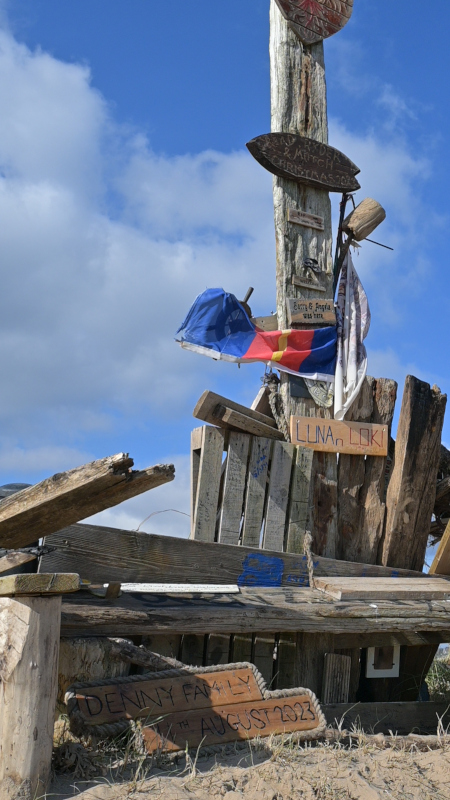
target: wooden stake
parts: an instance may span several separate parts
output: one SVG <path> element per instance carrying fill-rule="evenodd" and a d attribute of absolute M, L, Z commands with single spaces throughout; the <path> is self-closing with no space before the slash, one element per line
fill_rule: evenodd
<path fill-rule="evenodd" d="M 0 598 L 0 649 L 2 654 L 0 672 L 0 800 L 35 800 L 46 791 L 50 775 L 53 740 L 53 728 L 58 684 L 57 675 L 61 611 L 61 596 L 39 597 Z"/>

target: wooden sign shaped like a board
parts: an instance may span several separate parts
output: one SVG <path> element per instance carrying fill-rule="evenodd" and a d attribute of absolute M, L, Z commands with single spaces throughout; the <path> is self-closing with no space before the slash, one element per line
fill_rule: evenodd
<path fill-rule="evenodd" d="M 348 158 L 338 150 L 309 138 L 295 134 L 281 133 L 268 133 L 252 139 L 246 146 L 255 159 L 266 169 L 274 175 L 314 187 L 340 193 L 357 191 L 360 186 L 355 176 L 360 172 L 359 168 Z"/>
<path fill-rule="evenodd" d="M 328 420 L 317 418 L 292 416 L 290 422 L 291 443 L 323 452 L 377 456 L 386 456 L 388 452 L 388 425 Z"/>
<path fill-rule="evenodd" d="M 300 211 L 290 208 L 288 210 L 288 221 L 306 227 L 322 231 L 324 230 L 324 218 L 318 215 L 311 214 L 303 211 Z"/>
<path fill-rule="evenodd" d="M 290 27 L 304 44 L 313 44 L 331 36 L 340 31 L 347 23 L 352 15 L 353 7 L 353 0 L 276 0 L 279 9 L 288 22 Z"/>
<path fill-rule="evenodd" d="M 333 299 L 307 299 L 303 298 L 297 299 L 287 298 L 287 305 L 288 321 L 289 325 L 295 324 L 310 325 L 336 325 L 336 319 L 334 303 Z"/>
<path fill-rule="evenodd" d="M 144 737 L 149 753 L 159 749 L 171 751 L 211 744 L 296 731 L 304 738 L 317 738 L 325 728 L 325 720 L 315 696 L 307 689 L 301 688 L 278 693 L 268 691 L 262 677 L 254 665 L 244 663 L 211 667 L 196 670 L 191 667 L 144 676 L 140 679 L 119 678 L 107 685 L 85 684 L 72 686 L 65 695 L 72 727 L 78 732 L 83 729 L 93 732 L 100 725 L 117 723 L 124 725 L 128 719 L 145 718 Z"/>

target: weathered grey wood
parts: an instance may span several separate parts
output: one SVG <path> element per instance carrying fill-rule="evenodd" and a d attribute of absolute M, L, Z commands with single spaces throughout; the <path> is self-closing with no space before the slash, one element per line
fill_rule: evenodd
<path fill-rule="evenodd" d="M 312 475 L 313 451 L 307 448 L 296 447 L 294 458 L 289 499 L 288 522 L 288 527 L 286 551 L 293 553 L 302 553 L 305 533 L 307 529 L 309 499 Z"/>
<path fill-rule="evenodd" d="M 361 601 L 342 602 L 329 600 L 318 592 L 308 589 L 246 589 L 237 594 L 213 596 L 159 595 L 125 595 L 107 604 L 95 596 L 83 593 L 63 596 L 62 630 L 63 636 L 86 635 L 124 636 L 164 633 L 182 633 L 194 638 L 199 634 L 222 633 L 220 634 L 287 631 L 313 633 L 324 647 L 322 654 L 331 651 L 322 634 L 388 633 L 450 631 L 450 603 L 441 600 L 419 601 L 379 601 L 372 603 Z M 181 659 L 185 664 L 192 660 L 183 653 Z"/>
<path fill-rule="evenodd" d="M 324 222 L 323 218 L 318 216 L 309 214 L 305 212 L 292 209 L 288 209 L 288 221 L 295 224 L 303 225 L 303 226 L 323 231 L 324 229 Z"/>
<path fill-rule="evenodd" d="M 262 423 L 232 409 L 224 405 L 218 405 L 212 415 L 217 425 L 229 430 L 238 430 L 256 436 L 267 436 L 274 439 L 285 439 L 282 432 L 271 426 Z"/>
<path fill-rule="evenodd" d="M 317 577 L 314 582 L 314 587 L 337 600 L 347 601 L 356 599 L 367 600 L 386 600 L 443 599 L 450 599 L 450 581 L 442 580 L 425 577 L 421 579 L 409 578 L 366 578 L 350 577 L 342 578 L 330 577 L 325 578 Z"/>
<path fill-rule="evenodd" d="M 328 192 L 274 177 L 274 198 L 277 274 L 277 311 L 280 328 L 287 329 L 286 299 L 302 297 L 319 299 L 321 292 L 293 286 L 292 277 L 299 272 L 305 258 L 316 258 L 322 271 L 322 286 L 331 297 L 333 286 L 331 207 Z M 272 131 L 299 134 L 327 144 L 328 138 L 325 74 L 322 42 L 305 49 L 290 28 L 277 7 L 275 0 L 271 0 L 270 23 L 271 101 Z M 313 480 L 310 516 L 307 527 L 313 532 L 315 553 L 331 557 L 336 556 L 337 524 L 337 460 L 334 454 L 315 454 L 313 462 Z M 281 374 L 281 388 L 286 419 L 292 415 L 319 416 L 318 410 L 313 400 L 289 397 L 289 376 Z M 286 219 L 290 208 L 319 216 L 324 219 L 324 231 L 319 231 L 289 224 Z M 328 411 L 323 416 L 331 417 Z"/>
<path fill-rule="evenodd" d="M 440 719 L 442 719 L 443 729 L 447 729 L 450 723 L 450 711 L 448 703 L 422 702 L 373 702 L 375 703 L 327 704 L 321 706 L 329 725 L 351 731 L 355 729 L 370 733 L 389 735 L 391 731 L 395 734 L 406 735 L 412 732 L 426 735 L 436 733 Z"/>
<path fill-rule="evenodd" d="M 266 332 L 272 332 L 278 330 L 278 323 L 277 316 L 274 314 L 268 316 L 252 318 L 252 323 L 258 328 Z M 267 413 L 263 411 L 262 413 Z"/>
<path fill-rule="evenodd" d="M 326 653 L 331 650 L 333 639 L 330 628 L 324 629 L 318 634 L 319 627 L 317 626 L 315 631 L 302 632 L 297 634 L 296 649 L 295 681 L 300 681 L 302 685 L 312 690 L 318 697 L 321 701 L 322 691 L 324 667 L 325 663 L 324 658 Z"/>
<path fill-rule="evenodd" d="M 242 532 L 242 545 L 249 547 L 259 547 L 261 536 L 268 471 L 273 440 L 261 437 L 252 437 L 251 452 L 247 480 L 244 520 Z"/>
<path fill-rule="evenodd" d="M 251 409 L 258 412 L 263 414 L 268 417 L 273 419 L 273 413 L 270 405 L 269 398 L 269 390 L 267 385 L 263 385 L 259 391 L 255 399 L 251 405 Z"/>
<path fill-rule="evenodd" d="M 58 681 L 57 710 L 61 713 L 67 714 L 67 709 L 65 705 L 65 693 L 73 683 L 119 677 L 128 675 L 130 671 L 130 663 L 116 657 L 114 652 L 117 648 L 113 642 L 104 637 L 78 637 L 74 638 L 61 638 L 58 668 Z"/>
<path fill-rule="evenodd" d="M 57 549 L 41 558 L 40 570 L 47 572 L 70 572 L 79 567 L 82 577 L 94 583 L 107 583 L 117 580 L 129 583 L 151 582 L 156 583 L 204 583 L 224 585 L 231 584 L 269 586 L 278 585 L 308 585 L 307 560 L 302 556 L 246 547 L 230 546 L 84 524 L 78 524 L 51 536 L 47 540 Z M 346 562 L 314 556 L 314 571 L 316 576 L 418 577 L 424 577 L 423 573 L 380 566 Z"/>
<path fill-rule="evenodd" d="M 223 544 L 238 545 L 239 541 L 243 509 L 250 439 L 248 435 L 231 432 L 229 437 L 222 503 L 219 527 L 218 541 Z"/>
<path fill-rule="evenodd" d="M 5 572 L 19 567 L 24 564 L 36 559 L 35 555 L 28 553 L 12 552 L 0 558 L 0 574 Z"/>
<path fill-rule="evenodd" d="M 205 635 L 196 635 L 186 632 L 191 629 L 188 627 L 183 633 L 181 648 L 181 660 L 186 664 L 196 666 L 202 666 L 204 662 L 204 658 L 207 641 Z M 205 631 L 201 631 L 202 634 L 206 633 Z"/>
<path fill-rule="evenodd" d="M 45 792 L 50 778 L 53 741 L 54 718 L 58 685 L 58 659 L 60 628 L 61 596 L 0 599 L 0 650 L 2 654 L 0 673 L 0 795 L 3 800 L 34 800 Z"/>
<path fill-rule="evenodd" d="M 447 398 L 435 385 L 431 390 L 429 385 L 409 375 L 406 379 L 397 435 L 394 462 L 386 499 L 386 523 L 382 554 L 382 564 L 394 566 L 419 569 L 423 566 L 436 490 L 436 481 L 440 458 L 441 435 Z"/>
<path fill-rule="evenodd" d="M 226 635 L 212 634 L 208 636 L 206 647 L 206 656 L 204 666 L 210 666 L 230 663 L 229 653 L 230 654 L 230 635 Z"/>
<path fill-rule="evenodd" d="M 223 432 L 213 427 L 203 427 L 200 461 L 198 468 L 198 475 L 194 514 L 191 526 L 191 538 L 207 542 L 214 542 L 215 537 L 216 519 L 218 505 L 224 443 L 224 437 Z"/>
<path fill-rule="evenodd" d="M 275 641 L 274 636 L 267 633 L 256 633 L 254 636 L 252 656 L 252 661 L 262 675 L 269 689 L 273 688 L 272 685 L 274 666 L 274 655 Z"/>
<path fill-rule="evenodd" d="M 138 647 L 133 644 L 128 640 L 119 638 L 110 638 L 106 640 L 110 649 L 110 658 L 120 662 L 145 667 L 146 671 L 163 671 L 169 669 L 174 669 L 183 668 L 185 665 L 176 658 L 165 656 L 158 652 L 152 652 L 142 645 Z"/>
<path fill-rule="evenodd" d="M 232 636 L 232 660 L 234 663 L 251 662 L 252 654 L 252 635 L 236 634 Z"/>
<path fill-rule="evenodd" d="M 370 198 L 366 198 L 347 216 L 343 223 L 343 230 L 351 235 L 357 241 L 362 241 L 372 233 L 386 218 L 386 213 L 382 206 L 376 201 Z"/>
<path fill-rule="evenodd" d="M 195 429 L 191 432 L 190 471 L 191 490 L 190 494 L 191 506 L 191 533 L 194 525 L 196 500 L 197 496 L 198 481 L 200 465 L 204 426 Z"/>
<path fill-rule="evenodd" d="M 164 658 L 168 658 L 174 660 L 178 660 L 178 656 L 181 648 L 181 636 L 174 634 L 165 636 L 157 635 L 142 637 L 142 644 L 145 649 L 158 654 Z"/>
<path fill-rule="evenodd" d="M 12 575 L 0 577 L 0 597 L 23 595 L 42 595 L 61 594 L 71 592 L 77 592 L 79 588 L 80 578 L 78 574 L 41 574 L 25 574 Z"/>
<path fill-rule="evenodd" d="M 218 406 L 223 406 L 254 421 L 268 426 L 272 428 L 276 428 L 276 423 L 271 417 L 254 410 L 215 393 L 207 390 L 201 396 L 194 409 L 193 416 L 204 421 L 214 425 L 218 425 L 214 412 Z"/>
<path fill-rule="evenodd" d="M 349 656 L 332 653 L 326 653 L 324 657 L 324 669 L 322 695 L 322 701 L 324 704 L 337 703 L 347 703 L 349 699 L 350 680 L 352 660 Z"/>
<path fill-rule="evenodd" d="M 276 442 L 273 446 L 267 508 L 264 531 L 264 549 L 283 551 L 286 525 L 286 518 L 294 450 L 293 446 L 284 442 Z"/>
<path fill-rule="evenodd" d="M 5 498 L 0 505 L 0 546 L 8 548 L 24 547 L 33 543 L 41 537 L 52 533 L 141 493 L 173 480 L 175 472 L 174 465 L 158 465 L 142 471 L 132 471 L 133 461 L 127 454 L 120 454 L 99 460 L 67 472 L 59 473 L 48 479 Z"/>

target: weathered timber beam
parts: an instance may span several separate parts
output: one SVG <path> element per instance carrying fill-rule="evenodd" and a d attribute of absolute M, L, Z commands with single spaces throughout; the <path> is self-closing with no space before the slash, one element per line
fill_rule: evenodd
<path fill-rule="evenodd" d="M 0 577 L 0 597 L 15 596 L 50 595 L 56 595 L 74 592 L 78 592 L 80 582 L 79 575 L 70 573 L 66 574 L 19 574 Z"/>
<path fill-rule="evenodd" d="M 0 503 L 0 547 L 12 548 L 26 546 L 45 536 L 130 498 L 174 479 L 174 465 L 158 465 L 142 471 L 132 471 L 133 461 L 127 454 L 121 454 L 98 460 L 72 470 L 58 474 L 7 498 Z"/>
<path fill-rule="evenodd" d="M 36 559 L 36 556 L 30 553 L 12 552 L 0 558 L 0 574 L 10 570 L 15 569 L 27 563 Z"/>
<path fill-rule="evenodd" d="M 308 586 L 309 580 L 305 556 L 264 550 L 155 535 L 79 523 L 53 534 L 45 540 L 57 549 L 41 558 L 40 572 L 79 572 L 82 578 L 95 582 L 129 582 L 238 584 L 242 586 Z M 320 577 L 362 576 L 371 577 L 424 577 L 423 573 L 374 565 L 367 565 L 314 556 L 314 574 Z"/>
<path fill-rule="evenodd" d="M 265 590 L 245 589 L 238 595 L 218 595 L 211 598 L 174 595 L 130 595 L 106 602 L 81 593 L 63 598 L 62 636 L 126 636 L 162 633 L 179 634 L 275 632 L 279 631 L 343 633 L 420 632 L 448 631 L 450 636 L 450 607 L 446 601 L 414 601 L 366 603 L 362 602 L 331 602 L 316 598 L 318 593 L 308 589 L 281 589 Z"/>

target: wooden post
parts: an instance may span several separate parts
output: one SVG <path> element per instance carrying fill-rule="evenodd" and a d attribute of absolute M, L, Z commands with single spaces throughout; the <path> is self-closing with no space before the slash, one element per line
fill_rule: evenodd
<path fill-rule="evenodd" d="M 328 192 L 310 187 L 275 176 L 273 182 L 275 220 L 277 303 L 278 325 L 281 330 L 288 328 L 286 299 L 304 297 L 309 300 L 332 295 L 333 280 L 331 206 Z M 304 46 L 288 26 L 276 3 L 272 0 L 270 25 L 271 89 L 272 132 L 296 133 L 327 144 L 328 138 L 325 69 L 322 42 L 311 46 Z M 312 499 L 308 526 L 313 534 L 313 551 L 320 556 L 336 557 L 337 533 L 337 460 L 334 454 L 314 453 L 312 473 Z M 330 413 L 316 406 L 313 400 L 291 397 L 289 376 L 282 373 L 282 392 L 285 414 L 289 421 L 290 414 L 329 417 Z M 321 280 L 325 292 L 294 286 L 292 278 L 301 274 L 303 261 L 308 258 L 316 259 L 322 272 Z M 324 218 L 324 230 L 306 227 L 288 221 L 288 209 L 305 212 Z"/>
<path fill-rule="evenodd" d="M 15 597 L 0 596 L 0 800 L 37 800 L 46 790 L 50 776 L 53 741 L 54 718 L 58 685 L 58 663 L 61 616 L 61 594 L 53 594 L 51 586 L 43 590 L 41 576 L 12 576 L 0 579 L 0 594 L 5 594 L 7 587 Z M 78 588 L 79 579 L 77 575 L 67 576 L 53 575 L 53 585 L 66 585 L 59 591 L 73 591 Z M 27 596 L 21 596 L 19 578 L 36 579 L 36 588 L 27 583 Z M 47 592 L 49 596 L 32 596 L 43 592 Z"/>

